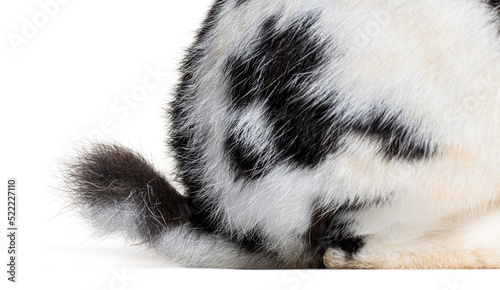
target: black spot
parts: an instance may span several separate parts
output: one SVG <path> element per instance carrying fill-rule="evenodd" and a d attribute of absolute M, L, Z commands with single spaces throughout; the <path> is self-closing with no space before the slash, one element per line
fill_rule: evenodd
<path fill-rule="evenodd" d="M 233 238 L 232 242 L 236 243 L 240 245 L 245 249 L 253 253 L 256 253 L 266 251 L 266 246 L 265 248 L 266 242 L 264 237 L 264 235 L 260 229 L 255 228 L 251 231 L 242 235 L 242 237 L 237 238 Z"/>
<path fill-rule="evenodd" d="M 434 146 L 424 138 L 420 137 L 416 137 L 418 133 L 406 126 L 402 125 L 402 121 L 398 119 L 402 114 L 395 116 L 383 109 L 374 109 L 370 117 L 366 122 L 356 122 L 352 124 L 354 131 L 362 135 L 373 136 L 377 137 L 381 143 L 381 151 L 390 159 L 399 159 L 407 161 L 415 161 L 431 157 L 435 150 Z"/>
<path fill-rule="evenodd" d="M 485 2 L 492 8 L 493 12 L 495 12 L 498 19 L 500 16 L 500 1 L 498 0 L 489 0 Z"/>
<path fill-rule="evenodd" d="M 236 7 L 238 7 L 248 2 L 250 0 L 236 0 Z"/>
<path fill-rule="evenodd" d="M 233 165 L 234 172 L 236 180 L 243 179 L 253 180 L 258 178 L 267 172 L 268 165 L 264 156 L 265 152 L 257 152 L 247 145 L 245 143 L 241 138 L 249 138 L 244 136 L 238 136 L 240 132 L 229 131 L 224 144 L 224 149 L 228 153 Z"/>
<path fill-rule="evenodd" d="M 313 166 L 321 162 L 332 150 L 336 149 L 336 144 L 341 133 L 333 125 L 340 116 L 333 114 L 334 104 L 318 104 L 312 100 L 308 101 L 305 95 L 307 91 L 313 83 L 318 71 L 328 58 L 325 54 L 326 42 L 316 37 L 313 28 L 319 17 L 318 13 L 311 13 L 298 18 L 290 25 L 282 30 L 277 27 L 278 17 L 274 16 L 266 20 L 261 27 L 257 43 L 251 51 L 244 55 L 236 55 L 228 58 L 227 67 L 230 83 L 230 102 L 236 109 L 245 107 L 256 102 L 265 104 L 266 114 L 275 137 L 273 140 L 262 140 L 266 142 L 274 142 L 277 152 L 275 156 L 268 156 L 272 152 L 267 152 L 267 164 L 257 162 L 253 157 L 258 157 L 245 154 L 251 150 L 245 150 L 244 159 L 239 152 L 231 152 L 235 167 L 240 167 L 239 172 L 251 173 L 244 176 L 257 177 L 261 175 L 263 169 L 279 161 L 290 160 L 301 167 Z M 231 139 L 225 142 L 234 146 L 225 149 L 239 149 Z M 335 99 L 337 92 L 331 92 L 330 99 Z"/>
<path fill-rule="evenodd" d="M 498 0 L 488 0 L 486 3 L 492 7 L 492 8 L 497 9 L 498 9 L 500 5 L 500 1 Z"/>
<path fill-rule="evenodd" d="M 302 167 L 313 167 L 319 164 L 325 159 L 327 155 L 334 152 L 338 149 L 337 144 L 343 134 L 343 127 L 339 126 L 335 126 L 338 116 L 337 114 L 333 114 L 333 105 L 325 104 L 314 104 L 298 100 L 296 101 L 291 101 L 281 109 L 277 107 L 271 109 L 270 114 L 274 120 L 274 136 L 278 137 L 274 140 L 279 152 L 279 158 L 283 160 L 290 160 L 295 164 Z"/>
<path fill-rule="evenodd" d="M 333 209 L 317 206 L 313 208 L 311 219 L 311 225 L 306 237 L 313 256 L 315 256 L 317 261 L 322 261 L 322 257 L 328 248 L 336 248 L 342 250 L 345 254 L 345 259 L 352 260 L 365 244 L 364 237 L 357 235 L 352 230 L 352 223 L 348 218 L 348 214 L 353 212 L 384 203 L 384 199 L 377 199 L 372 201 L 358 202 L 360 201 L 347 202 Z"/>
<path fill-rule="evenodd" d="M 227 65 L 230 78 L 230 91 L 231 103 L 239 107 L 245 106 L 257 100 L 265 102 L 272 107 L 281 107 L 299 95 L 303 90 L 307 88 L 314 73 L 325 60 L 322 47 L 325 43 L 316 38 L 311 28 L 320 16 L 313 14 L 296 19 L 287 29 L 279 30 L 276 26 L 279 18 L 275 16 L 268 18 L 261 26 L 257 44 L 247 55 L 236 55 L 229 58 Z"/>

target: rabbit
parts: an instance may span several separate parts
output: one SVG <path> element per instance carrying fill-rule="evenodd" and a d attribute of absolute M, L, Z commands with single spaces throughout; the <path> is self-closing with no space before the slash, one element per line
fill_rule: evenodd
<path fill-rule="evenodd" d="M 184 266 L 246 269 L 383 268 L 500 268 L 500 113 L 498 83 L 500 76 L 499 1 L 465 0 L 371 0 L 216 0 L 181 64 L 181 77 L 167 111 L 170 122 L 168 144 L 175 158 L 179 189 L 139 153 L 118 144 L 97 143 L 83 150 L 71 161 L 66 173 L 66 180 L 74 201 L 96 230 L 105 233 L 119 233 Z"/>

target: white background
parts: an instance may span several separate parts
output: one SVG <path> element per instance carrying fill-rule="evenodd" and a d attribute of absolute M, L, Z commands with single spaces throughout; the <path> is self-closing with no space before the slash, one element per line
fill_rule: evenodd
<path fill-rule="evenodd" d="M 1 1 L 0 6 L 0 29 L 1 163 L 0 186 L 5 195 L 1 202 L 0 217 L 2 228 L 0 240 L 0 285 L 7 285 L 8 289 L 142 289 L 170 288 L 205 289 L 217 288 L 240 289 L 300 289 L 304 288 L 353 289 L 500 289 L 497 271 L 247 271 L 184 269 L 161 258 L 152 256 L 138 246 L 131 246 L 117 237 L 103 240 L 92 238 L 92 231 L 66 205 L 59 178 L 59 163 L 90 139 L 113 140 L 140 151 L 164 172 L 171 173 L 171 163 L 166 157 L 164 108 L 167 104 L 178 77 L 176 70 L 185 49 L 191 42 L 212 1 L 208 0 L 159 1 L 147 0 L 136 1 L 56 0 L 25 1 Z M 6 204 L 7 180 L 10 176 L 18 179 L 18 284 L 6 282 L 7 245 L 6 232 Z M 147 93 L 130 102 L 125 99 L 141 91 Z M 161 72 L 154 77 L 150 70 Z M 142 82 L 148 80 L 146 89 Z"/>

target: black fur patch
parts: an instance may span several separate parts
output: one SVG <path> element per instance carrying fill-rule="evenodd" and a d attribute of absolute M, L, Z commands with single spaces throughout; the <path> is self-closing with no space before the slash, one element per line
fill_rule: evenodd
<path fill-rule="evenodd" d="M 322 257 L 328 248 L 336 248 L 342 250 L 345 254 L 346 259 L 353 259 L 354 257 L 365 244 L 364 237 L 356 235 L 351 229 L 350 222 L 346 219 L 346 215 L 352 212 L 371 206 L 377 205 L 382 200 L 378 200 L 373 202 L 349 202 L 342 205 L 333 210 L 326 208 L 316 206 L 313 210 L 311 220 L 311 225 L 307 235 L 307 241 L 313 255 L 318 261 L 322 261 Z"/>
<path fill-rule="evenodd" d="M 215 212 L 212 204 L 205 201 L 198 197 L 194 196 L 188 196 L 187 200 L 188 202 L 188 206 L 191 216 L 192 226 L 198 230 L 203 231 L 209 233 L 220 233 L 219 227 L 221 229 L 222 224 L 218 218 L 211 214 Z"/>
<path fill-rule="evenodd" d="M 325 57 L 322 53 L 322 43 L 314 37 L 312 27 L 318 19 L 318 15 L 305 15 L 294 22 L 287 29 L 279 30 L 276 26 L 279 19 L 276 15 L 269 18 L 261 26 L 257 44 L 252 50 L 245 55 L 237 55 L 230 57 L 227 63 L 227 67 L 230 79 L 230 90 L 231 103 L 238 107 L 242 107 L 257 101 L 264 102 L 273 108 L 281 107 L 307 88 L 312 74 L 324 62 Z"/>
<path fill-rule="evenodd" d="M 240 244 L 242 247 L 251 252 L 254 253 L 265 251 L 265 240 L 264 235 L 261 230 L 257 229 L 252 230 L 252 231 L 245 234 L 241 237 L 237 239 L 233 239 L 233 242 Z"/>
<path fill-rule="evenodd" d="M 432 156 L 435 151 L 433 144 L 429 141 L 418 137 L 419 141 L 414 140 L 416 132 L 414 132 L 409 128 L 401 124 L 401 121 L 394 116 L 382 109 L 374 110 L 367 122 L 354 122 L 352 125 L 354 131 L 362 135 L 373 136 L 377 137 L 381 143 L 381 150 L 388 159 L 399 159 L 409 161 L 414 161 L 424 159 Z"/>
<path fill-rule="evenodd" d="M 327 58 L 324 52 L 325 43 L 315 37 L 313 27 L 319 16 L 315 14 L 308 14 L 296 19 L 289 27 L 282 30 L 277 28 L 278 17 L 274 16 L 266 20 L 261 27 L 257 43 L 254 49 L 245 55 L 231 56 L 227 63 L 227 67 L 230 83 L 230 102 L 238 110 L 256 102 L 265 104 L 267 117 L 271 125 L 275 139 L 265 141 L 274 143 L 278 152 L 276 156 L 269 157 L 271 152 L 266 152 L 268 157 L 265 165 L 254 156 L 247 153 L 251 150 L 239 150 L 245 145 L 235 144 L 234 139 L 228 139 L 226 143 L 232 145 L 225 148 L 237 150 L 234 152 L 228 151 L 232 157 L 233 164 L 239 175 L 254 179 L 262 174 L 262 169 L 278 161 L 290 160 L 298 165 L 306 167 L 316 165 L 334 148 L 339 135 L 332 132 L 331 125 L 335 116 L 327 115 L 333 110 L 333 105 L 316 104 L 306 101 L 302 97 L 314 80 L 315 74 Z"/>
<path fill-rule="evenodd" d="M 96 144 L 91 149 L 81 153 L 71 164 L 67 174 L 68 180 L 77 203 L 95 213 L 108 208 L 119 208 L 122 203 L 132 204 L 133 209 L 141 213 L 137 215 L 137 228 L 139 237 L 145 238 L 149 241 L 158 237 L 165 228 L 178 226 L 189 222 L 189 213 L 185 199 L 145 160 L 138 154 L 128 149 L 115 145 Z"/>
<path fill-rule="evenodd" d="M 488 0 L 486 3 L 492 7 L 492 8 L 497 9 L 498 9 L 500 5 L 500 1 L 498 0 Z"/>
<path fill-rule="evenodd" d="M 224 146 L 225 151 L 228 152 L 230 159 L 232 162 L 234 173 L 235 171 L 236 180 L 241 179 L 246 179 L 253 180 L 258 178 L 265 174 L 267 169 L 266 165 L 268 165 L 264 156 L 265 152 L 256 152 L 242 141 L 243 136 L 239 136 L 238 132 L 229 131 L 225 141 Z"/>
<path fill-rule="evenodd" d="M 236 0 L 236 7 L 240 6 L 248 2 L 250 0 Z"/>
<path fill-rule="evenodd" d="M 493 11 L 497 13 L 497 18 L 500 17 L 500 0 L 489 0 L 485 2 L 493 9 Z"/>

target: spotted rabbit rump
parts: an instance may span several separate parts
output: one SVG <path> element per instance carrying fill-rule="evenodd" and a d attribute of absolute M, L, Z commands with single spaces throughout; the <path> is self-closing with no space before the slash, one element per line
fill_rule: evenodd
<path fill-rule="evenodd" d="M 182 195 L 140 155 L 118 145 L 96 144 L 73 161 L 67 175 L 75 199 L 95 226 L 103 232 L 120 232 L 187 266 L 241 268 L 494 268 L 500 268 L 500 106 L 497 82 L 500 78 L 500 24 L 496 1 L 466 0 L 372 0 L 217 0 L 183 61 L 181 79 L 169 111 L 171 119 L 170 144 L 176 159 L 178 176 L 185 190 Z"/>

